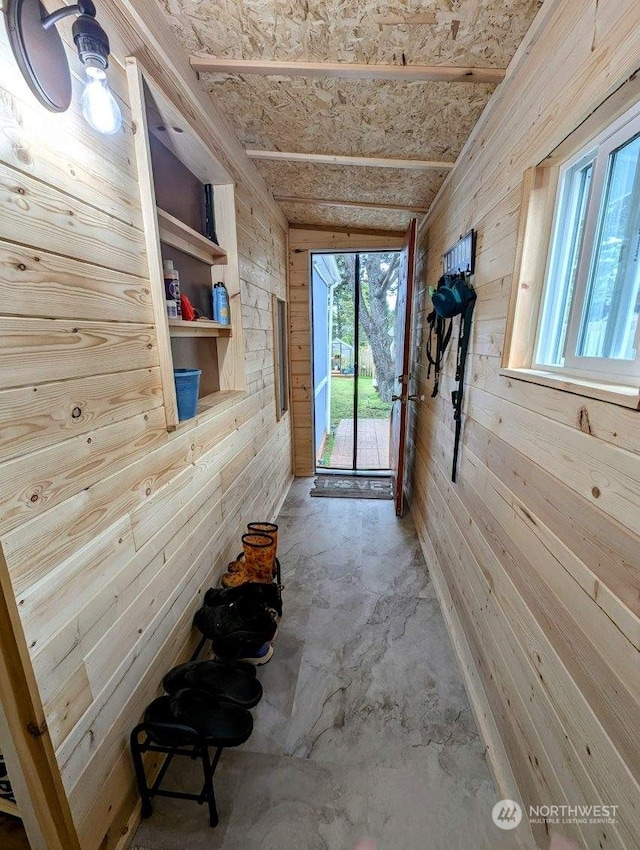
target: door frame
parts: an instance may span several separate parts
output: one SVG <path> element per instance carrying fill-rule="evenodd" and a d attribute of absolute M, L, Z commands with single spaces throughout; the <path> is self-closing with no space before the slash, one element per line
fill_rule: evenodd
<path fill-rule="evenodd" d="M 372 477 L 388 477 L 390 469 L 357 469 L 358 406 L 358 383 L 360 326 L 359 317 L 360 289 L 357 283 L 359 275 L 359 254 L 398 253 L 402 252 L 402 246 L 397 247 L 369 248 L 346 248 L 310 249 L 308 253 L 309 307 L 310 327 L 309 331 L 310 353 L 310 381 L 311 426 L 314 474 L 342 475 Z M 339 255 L 355 254 L 354 283 L 354 350 L 353 361 L 354 377 L 353 408 L 354 418 L 352 464 L 351 468 L 318 467 L 315 446 L 316 433 L 315 402 L 316 391 L 315 378 L 314 313 L 313 256 L 322 254 Z M 329 344 L 331 361 L 331 338 Z M 330 383 L 331 374 L 328 377 Z"/>
<path fill-rule="evenodd" d="M 315 449 L 313 442 L 314 425 L 312 416 L 311 381 L 310 296 L 309 253 L 349 251 L 353 249 L 361 251 L 377 251 L 396 250 L 402 247 L 403 233 L 393 230 L 291 224 L 288 232 L 287 269 L 289 301 L 290 370 L 292 390 L 290 412 L 293 435 L 292 450 L 294 474 L 298 477 L 311 477 L 316 474 Z"/>
<path fill-rule="evenodd" d="M 406 252 L 406 285 L 403 330 L 401 374 L 396 375 L 395 385 L 396 389 L 390 423 L 390 461 L 393 480 L 395 510 L 397 516 L 403 516 L 405 508 L 405 495 L 409 489 L 406 485 L 410 472 L 407 455 L 408 409 L 409 402 L 415 400 L 410 396 L 411 372 L 411 347 L 413 327 L 414 288 L 417 233 L 417 219 L 413 217 L 406 232 L 402 252 Z M 395 428 L 394 416 L 400 417 Z M 396 371 L 398 371 L 398 358 L 396 358 Z"/>

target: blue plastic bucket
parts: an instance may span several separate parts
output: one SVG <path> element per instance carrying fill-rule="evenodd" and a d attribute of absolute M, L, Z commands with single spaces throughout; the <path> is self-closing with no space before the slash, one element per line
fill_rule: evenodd
<path fill-rule="evenodd" d="M 178 413 L 179 422 L 196 416 L 199 389 L 201 370 L 197 369 L 174 369 L 174 376 L 176 389 Z"/>

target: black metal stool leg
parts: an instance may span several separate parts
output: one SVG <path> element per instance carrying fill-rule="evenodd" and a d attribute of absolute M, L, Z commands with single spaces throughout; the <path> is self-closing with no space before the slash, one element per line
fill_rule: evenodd
<path fill-rule="evenodd" d="M 150 817 L 152 813 L 151 799 L 147 782 L 140 747 L 139 738 L 138 736 L 142 729 L 139 725 L 132 731 L 130 740 L 132 756 L 138 787 L 142 802 L 141 815 L 144 819 Z"/>
<path fill-rule="evenodd" d="M 275 572 L 274 577 L 278 586 L 281 587 L 281 567 L 279 559 L 275 556 L 274 562 L 275 568 Z"/>
<path fill-rule="evenodd" d="M 209 812 L 210 827 L 216 827 L 219 821 L 216 804 L 213 782 L 213 775 L 214 769 L 210 761 L 208 747 L 203 745 L 202 752 L 202 756 L 204 779 L 204 784 L 203 793 L 208 804 Z"/>
<path fill-rule="evenodd" d="M 203 636 L 197 646 L 190 660 L 193 661 L 197 660 L 201 652 L 205 646 L 209 638 Z"/>

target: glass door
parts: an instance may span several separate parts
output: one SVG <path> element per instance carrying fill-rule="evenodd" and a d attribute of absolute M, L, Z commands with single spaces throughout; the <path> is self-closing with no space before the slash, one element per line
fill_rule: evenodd
<path fill-rule="evenodd" d="M 313 321 L 313 390 L 317 471 L 342 472 L 389 471 L 389 421 L 394 380 L 394 331 L 399 252 L 395 251 L 379 252 L 317 253 L 311 255 Z"/>

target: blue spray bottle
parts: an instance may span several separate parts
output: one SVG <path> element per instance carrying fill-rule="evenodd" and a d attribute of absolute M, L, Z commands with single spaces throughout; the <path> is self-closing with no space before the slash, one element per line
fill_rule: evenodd
<path fill-rule="evenodd" d="M 214 321 L 227 325 L 230 324 L 230 309 L 228 292 L 223 282 L 219 282 L 215 284 L 213 291 L 213 315 Z"/>

